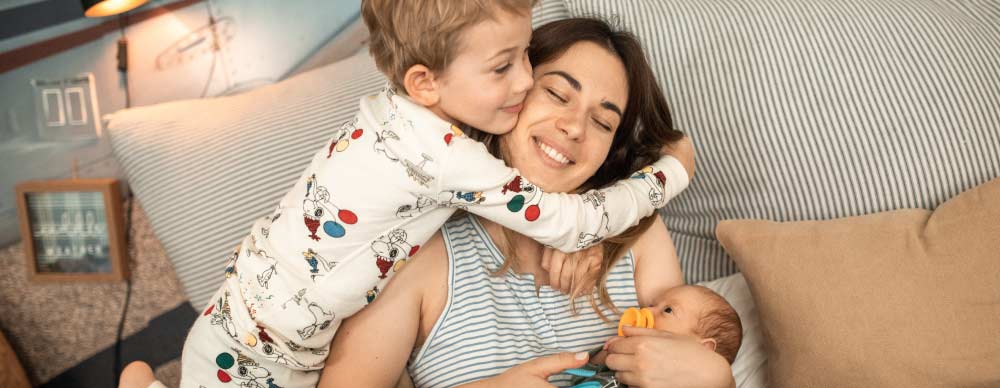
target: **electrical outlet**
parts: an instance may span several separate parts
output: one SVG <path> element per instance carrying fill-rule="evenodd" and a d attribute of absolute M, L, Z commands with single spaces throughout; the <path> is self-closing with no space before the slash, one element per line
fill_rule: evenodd
<path fill-rule="evenodd" d="M 78 76 L 59 79 L 32 79 L 31 83 L 34 89 L 38 139 L 46 141 L 76 141 L 93 139 L 102 136 L 102 126 L 96 93 L 94 77 L 92 73 L 86 73 Z"/>

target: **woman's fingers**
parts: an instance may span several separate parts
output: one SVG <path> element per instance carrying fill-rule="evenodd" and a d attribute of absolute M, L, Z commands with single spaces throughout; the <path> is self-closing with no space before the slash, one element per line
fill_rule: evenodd
<path fill-rule="evenodd" d="M 541 265 L 544 270 L 550 271 L 552 256 L 555 249 L 546 246 L 543 250 L 542 261 Z"/>
<path fill-rule="evenodd" d="M 553 249 L 551 256 L 549 274 L 549 286 L 554 289 L 561 289 L 561 273 L 566 261 L 566 255 L 559 251 Z"/>
<path fill-rule="evenodd" d="M 589 355 L 585 352 L 574 353 L 570 352 L 564 352 L 535 359 L 515 367 L 521 372 L 542 378 L 546 378 L 553 374 L 559 373 L 565 370 L 579 367 L 585 365 Z"/>
<path fill-rule="evenodd" d="M 623 329 L 623 333 L 627 337 L 647 336 L 668 337 L 676 337 L 676 335 L 672 333 L 666 331 L 648 328 L 643 328 L 632 326 L 624 326 Z"/>
<path fill-rule="evenodd" d="M 588 276 L 588 274 L 593 269 L 585 263 L 582 263 L 577 265 L 573 274 L 573 277 L 570 289 L 578 296 L 585 294 L 593 289 L 594 284 L 590 281 L 596 278 L 596 276 Z"/>
<path fill-rule="evenodd" d="M 579 254 L 575 253 L 569 255 L 563 254 L 564 262 L 562 270 L 559 275 L 560 281 L 560 285 L 559 290 L 566 294 L 570 291 L 574 280 L 574 275 L 578 267 L 580 266 L 578 262 Z"/>
<path fill-rule="evenodd" d="M 612 355 L 631 355 L 635 354 L 640 341 L 636 338 L 623 337 L 614 341 L 609 341 L 606 346 L 606 350 Z"/>
<path fill-rule="evenodd" d="M 643 381 L 640 380 L 639 374 L 633 372 L 627 371 L 620 371 L 615 373 L 615 377 L 620 384 L 639 387 L 645 386 Z"/>

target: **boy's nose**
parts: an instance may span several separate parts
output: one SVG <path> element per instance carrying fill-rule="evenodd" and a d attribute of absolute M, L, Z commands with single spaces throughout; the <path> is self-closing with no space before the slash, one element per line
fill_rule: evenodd
<path fill-rule="evenodd" d="M 514 92 L 520 94 L 525 94 L 533 85 L 534 80 L 533 77 L 533 70 L 529 62 L 525 59 L 523 60 L 513 85 Z"/>

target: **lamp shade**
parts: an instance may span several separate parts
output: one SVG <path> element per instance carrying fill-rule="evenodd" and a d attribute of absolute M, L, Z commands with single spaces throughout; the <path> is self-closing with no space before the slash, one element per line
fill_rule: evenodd
<path fill-rule="evenodd" d="M 99 17 L 115 15 L 131 10 L 145 4 L 149 0 L 80 0 L 84 10 L 85 17 Z"/>

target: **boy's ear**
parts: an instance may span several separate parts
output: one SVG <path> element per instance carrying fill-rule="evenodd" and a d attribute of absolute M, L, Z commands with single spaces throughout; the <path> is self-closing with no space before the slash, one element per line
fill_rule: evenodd
<path fill-rule="evenodd" d="M 437 77 L 435 73 L 425 66 L 420 64 L 410 66 L 404 76 L 403 85 L 408 96 L 415 102 L 423 106 L 428 107 L 434 106 L 440 101 L 439 86 L 440 81 Z"/>
<path fill-rule="evenodd" d="M 715 351 L 717 346 L 717 342 L 715 339 L 711 338 L 706 338 L 708 339 L 703 339 L 700 341 L 703 346 L 714 352 Z"/>

